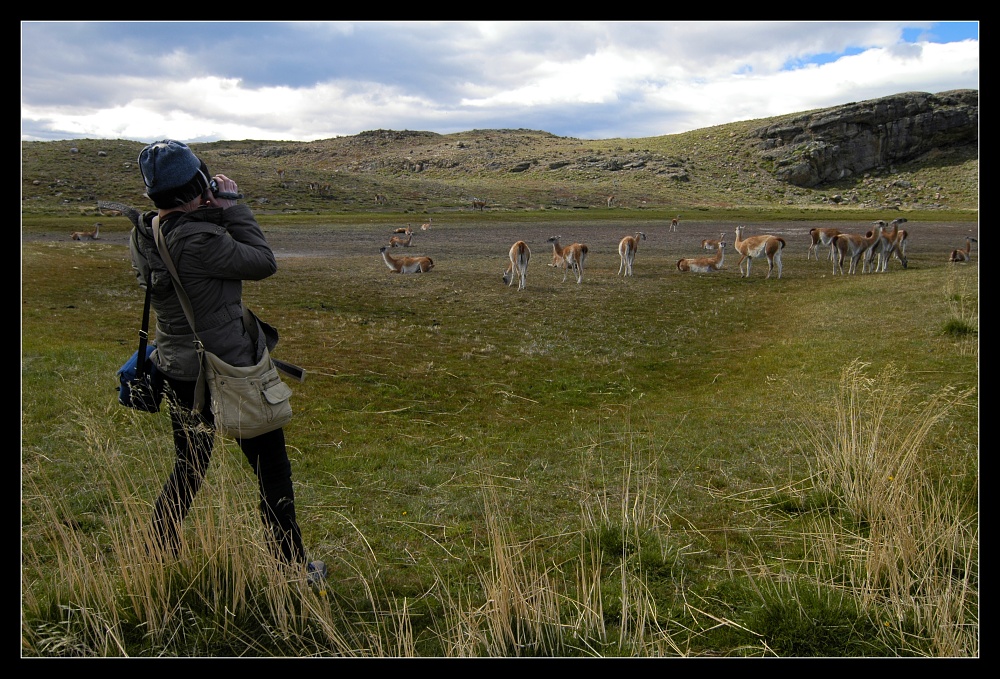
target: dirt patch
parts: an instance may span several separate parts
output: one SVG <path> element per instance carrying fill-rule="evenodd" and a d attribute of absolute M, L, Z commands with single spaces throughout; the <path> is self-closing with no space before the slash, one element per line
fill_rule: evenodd
<path fill-rule="evenodd" d="M 722 232 L 731 244 L 737 222 L 681 220 L 676 232 L 670 231 L 670 221 L 611 220 L 585 222 L 500 222 L 488 224 L 443 224 L 427 231 L 414 231 L 411 247 L 392 248 L 399 255 L 472 254 L 487 249 L 504 257 L 513 241 L 526 240 L 535 256 L 550 252 L 549 236 L 562 236 L 561 243 L 585 242 L 592 248 L 615 253 L 621 237 L 640 231 L 646 233 L 648 239 L 639 249 L 655 248 L 662 253 L 664 248 L 679 257 L 698 256 L 702 239 L 717 239 Z M 265 234 L 277 258 L 377 256 L 380 246 L 388 244 L 394 229 L 388 225 L 357 224 L 353 225 L 265 228 Z M 946 259 L 952 249 L 964 247 L 966 236 L 978 237 L 978 224 L 974 222 L 908 222 L 902 225 L 909 234 L 908 252 L 928 254 Z M 871 222 L 817 221 L 746 222 L 745 236 L 768 233 L 786 238 L 786 256 L 805 255 L 809 242 L 809 228 L 832 227 L 844 232 L 861 233 L 871 228 Z M 104 221 L 99 241 L 71 241 L 69 232 L 42 231 L 22 234 L 22 242 L 71 242 L 79 248 L 103 244 L 127 246 L 129 233 L 126 221 Z"/>

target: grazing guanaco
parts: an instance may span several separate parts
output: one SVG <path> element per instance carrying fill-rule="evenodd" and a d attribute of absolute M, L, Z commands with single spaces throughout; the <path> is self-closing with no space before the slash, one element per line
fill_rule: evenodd
<path fill-rule="evenodd" d="M 901 229 L 897 235 L 896 240 L 896 246 L 897 258 L 904 259 L 906 258 L 906 250 L 908 242 L 908 231 L 905 229 Z"/>
<path fill-rule="evenodd" d="M 845 257 L 850 256 L 849 274 L 855 274 L 858 260 L 866 256 L 869 251 L 877 242 L 885 225 L 885 221 L 877 221 L 873 230 L 869 231 L 864 235 L 842 233 L 836 236 L 833 242 L 838 254 L 833 264 L 833 276 L 839 271 L 843 275 L 843 261 Z M 862 267 L 864 274 L 864 263 Z"/>
<path fill-rule="evenodd" d="M 814 228 L 810 229 L 809 233 L 810 237 L 810 244 L 807 253 L 807 262 L 812 255 L 818 262 L 817 247 L 820 244 L 828 248 L 828 261 L 832 261 L 834 257 L 833 239 L 842 232 L 835 228 Z"/>
<path fill-rule="evenodd" d="M 724 240 L 719 242 L 716 255 L 712 257 L 684 258 L 677 261 L 677 269 L 682 272 L 687 271 L 702 273 L 709 273 L 722 270 L 724 262 L 724 253 L 727 245 Z"/>
<path fill-rule="evenodd" d="M 434 267 L 434 263 L 430 257 L 423 256 L 419 257 L 392 257 L 387 251 L 389 246 L 381 246 L 380 252 L 386 265 L 394 272 L 403 274 L 410 273 L 423 273 L 428 272 Z"/>
<path fill-rule="evenodd" d="M 766 278 L 769 279 L 776 263 L 778 268 L 778 276 L 780 280 L 782 272 L 781 253 L 786 244 L 785 239 L 771 235 L 762 235 L 752 236 L 744 240 L 742 237 L 745 226 L 741 225 L 736 227 L 734 246 L 741 256 L 738 264 L 742 277 L 750 277 L 752 259 L 762 256 L 766 256 L 769 266 Z M 744 261 L 748 262 L 744 274 L 742 265 Z"/>
<path fill-rule="evenodd" d="M 908 264 L 906 257 L 897 250 L 897 243 L 901 231 L 898 225 L 906 222 L 907 218 L 899 218 L 891 221 L 888 226 L 892 227 L 891 233 L 885 230 L 889 227 L 884 227 L 876 244 L 869 250 L 867 257 L 870 264 L 874 258 L 874 267 L 870 268 L 874 272 L 886 272 L 890 255 L 894 255 L 901 262 L 903 269 L 907 268 Z"/>
<path fill-rule="evenodd" d="M 518 290 L 524 290 L 526 287 L 526 276 L 528 265 L 530 258 L 530 250 L 525 242 L 519 240 L 513 244 L 509 251 L 509 255 L 510 263 L 503 275 L 503 282 L 510 288 L 516 275 L 519 281 Z"/>
<path fill-rule="evenodd" d="M 643 232 L 636 232 L 634 236 L 627 236 L 623 237 L 619 244 L 619 252 L 621 261 L 618 275 L 622 275 L 624 270 L 624 276 L 629 277 L 633 276 L 633 265 L 638 246 L 639 240 L 646 240 L 646 234 Z"/>
<path fill-rule="evenodd" d="M 554 255 L 558 255 L 562 261 L 562 265 L 565 266 L 563 282 L 565 282 L 568 272 L 572 269 L 577 279 L 578 284 L 582 282 L 584 266 L 588 251 L 588 246 L 580 243 L 576 243 L 563 247 L 559 243 L 560 236 L 555 236 L 548 239 L 548 241 L 553 243 Z"/>

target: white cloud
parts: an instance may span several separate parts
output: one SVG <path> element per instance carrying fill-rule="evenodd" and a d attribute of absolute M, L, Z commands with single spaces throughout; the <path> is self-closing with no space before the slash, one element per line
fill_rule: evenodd
<path fill-rule="evenodd" d="M 141 24 L 134 30 L 98 23 L 32 24 L 22 31 L 22 139 L 103 137 L 147 140 L 167 136 L 188 140 L 245 139 L 311 140 L 379 128 L 432 130 L 445 133 L 480 127 L 532 127 L 562 135 L 596 138 L 651 136 L 829 106 L 912 90 L 929 91 L 979 87 L 979 39 L 948 43 L 902 42 L 903 28 L 933 33 L 932 23 L 872 22 L 480 22 L 336 23 L 226 24 L 187 24 L 162 44 L 148 39 L 158 24 Z"/>

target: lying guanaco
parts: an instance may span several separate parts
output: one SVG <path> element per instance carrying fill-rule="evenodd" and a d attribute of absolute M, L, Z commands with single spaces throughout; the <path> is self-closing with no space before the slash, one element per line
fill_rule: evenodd
<path fill-rule="evenodd" d="M 677 269 L 680 271 L 688 271 L 700 273 L 709 273 L 721 270 L 723 266 L 725 249 L 727 244 L 721 239 L 717 247 L 717 254 L 712 257 L 684 258 L 677 261 Z"/>
<path fill-rule="evenodd" d="M 99 222 L 94 224 L 94 229 L 89 232 L 80 231 L 72 232 L 71 235 L 72 240 L 80 241 L 87 240 L 95 240 L 99 239 L 99 231 L 102 224 Z"/>
<path fill-rule="evenodd" d="M 434 263 L 430 257 L 423 256 L 419 257 L 392 257 L 387 251 L 389 246 L 381 246 L 380 252 L 387 266 L 395 273 L 425 273 L 430 271 L 434 267 Z"/>

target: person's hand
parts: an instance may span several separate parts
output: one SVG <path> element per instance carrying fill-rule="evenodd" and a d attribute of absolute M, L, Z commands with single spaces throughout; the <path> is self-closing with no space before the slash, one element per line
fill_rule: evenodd
<path fill-rule="evenodd" d="M 218 174 L 213 177 L 217 183 L 219 191 L 229 193 L 235 194 L 239 193 L 237 183 L 233 180 L 221 174 Z M 225 209 L 237 204 L 236 200 L 221 198 L 213 194 L 208 203 L 209 205 Z"/>

